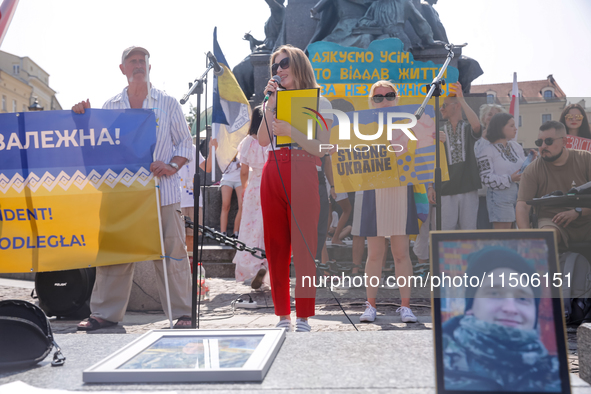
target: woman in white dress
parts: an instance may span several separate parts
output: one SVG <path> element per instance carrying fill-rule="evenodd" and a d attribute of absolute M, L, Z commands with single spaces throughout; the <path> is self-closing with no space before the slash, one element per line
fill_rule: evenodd
<path fill-rule="evenodd" d="M 244 192 L 242 208 L 242 217 L 238 239 L 249 247 L 256 247 L 264 250 L 264 239 L 263 222 L 260 195 L 260 186 L 263 167 L 267 160 L 268 152 L 266 148 L 261 147 L 258 141 L 257 134 L 262 118 L 261 106 L 254 108 L 248 136 L 243 139 L 238 147 L 238 158 L 241 164 L 241 181 Z M 236 281 L 241 282 L 251 280 L 251 287 L 258 290 L 264 283 L 267 288 L 270 284 L 267 259 L 259 259 L 250 253 L 242 251 L 237 251 L 233 261 L 236 265 L 235 273 Z"/>

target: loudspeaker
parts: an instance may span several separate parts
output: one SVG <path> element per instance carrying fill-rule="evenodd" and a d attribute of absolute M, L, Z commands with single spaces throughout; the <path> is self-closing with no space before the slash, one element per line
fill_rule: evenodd
<path fill-rule="evenodd" d="M 46 272 L 40 272 L 35 275 L 35 288 L 39 301 L 39 307 L 49 316 L 72 318 L 87 318 L 90 314 L 90 310 L 89 303 L 96 276 L 96 268 L 87 268 L 62 271 Z"/>

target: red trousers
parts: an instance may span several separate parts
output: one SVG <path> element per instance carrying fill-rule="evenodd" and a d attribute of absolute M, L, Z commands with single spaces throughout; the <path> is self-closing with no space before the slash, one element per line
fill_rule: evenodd
<path fill-rule="evenodd" d="M 296 286 L 295 293 L 297 317 L 306 318 L 315 315 L 315 289 L 313 279 L 316 274 L 314 259 L 317 246 L 317 226 L 320 208 L 318 193 L 318 180 L 315 157 L 302 150 L 275 149 L 275 154 L 270 150 L 268 160 L 263 170 L 260 191 L 263 217 L 265 250 L 268 262 L 275 313 L 279 316 L 290 315 L 290 258 L 293 247 L 293 258 L 296 274 Z M 283 189 L 275 159 L 275 155 L 287 194 Z M 287 196 L 291 202 L 292 209 L 299 228 L 293 219 Z"/>

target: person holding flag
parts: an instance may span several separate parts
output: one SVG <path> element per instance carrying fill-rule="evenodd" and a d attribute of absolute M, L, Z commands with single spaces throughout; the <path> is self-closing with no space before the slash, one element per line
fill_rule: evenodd
<path fill-rule="evenodd" d="M 250 105 L 235 77 L 231 71 L 217 40 L 217 26 L 214 30 L 213 53 L 222 71 L 214 72 L 212 116 L 213 138 L 210 142 L 212 155 L 216 158 L 223 175 L 221 182 L 222 208 L 220 215 L 220 231 L 225 234 L 227 230 L 228 216 L 233 189 L 236 193 L 239 209 L 233 227 L 234 237 L 238 239 L 241 219 L 243 190 L 240 178 L 240 163 L 237 159 L 239 143 L 248 135 L 251 118 L 251 112 Z M 214 173 L 211 180 L 215 180 Z"/>
<path fill-rule="evenodd" d="M 222 70 L 214 74 L 213 89 L 212 122 L 213 136 L 217 144 L 212 152 L 223 174 L 230 169 L 238 153 L 238 146 L 248 133 L 251 117 L 251 110 L 250 105 L 235 77 L 231 71 L 217 40 L 217 28 L 214 29 L 213 53 Z M 239 185 L 240 181 L 238 176 L 236 185 Z M 237 226 L 234 231 L 239 231 Z M 211 178 L 215 178 L 215 173 Z"/>

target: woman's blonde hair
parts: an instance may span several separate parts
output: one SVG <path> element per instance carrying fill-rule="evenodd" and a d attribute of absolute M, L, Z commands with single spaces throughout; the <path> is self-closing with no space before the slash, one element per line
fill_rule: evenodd
<path fill-rule="evenodd" d="M 399 95 L 398 91 L 395 85 L 391 82 L 387 80 L 381 80 L 374 83 L 370 89 L 368 101 L 369 108 L 375 108 L 374 105 L 372 98 L 374 94 L 375 89 L 379 87 L 385 87 L 389 88 L 394 92 L 396 93 L 396 102 L 398 101 Z"/>
<path fill-rule="evenodd" d="M 317 84 L 312 66 L 304 52 L 298 48 L 288 45 L 283 45 L 276 50 L 271 56 L 270 61 L 270 72 L 272 76 L 272 66 L 275 62 L 276 57 L 281 53 L 285 54 L 290 59 L 290 68 L 294 81 L 295 89 L 318 88 L 321 87 Z"/>
<path fill-rule="evenodd" d="M 496 109 L 500 111 L 500 113 L 507 113 L 506 109 L 500 105 L 496 104 L 484 104 L 480 107 L 479 114 L 479 118 L 480 122 L 484 127 L 484 120 L 488 114 L 488 113 L 494 109 Z"/>

